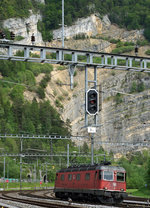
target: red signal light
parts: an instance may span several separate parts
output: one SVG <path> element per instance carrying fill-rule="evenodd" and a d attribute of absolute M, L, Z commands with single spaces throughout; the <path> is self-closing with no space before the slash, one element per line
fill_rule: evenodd
<path fill-rule="evenodd" d="M 99 101 L 98 97 L 99 99 L 98 92 L 97 93 L 96 89 L 89 89 L 86 94 L 86 112 L 90 114 L 91 115 L 96 115 L 98 113 L 99 107 Z"/>
<path fill-rule="evenodd" d="M 95 100 L 91 100 L 90 102 L 91 104 L 95 104 Z"/>

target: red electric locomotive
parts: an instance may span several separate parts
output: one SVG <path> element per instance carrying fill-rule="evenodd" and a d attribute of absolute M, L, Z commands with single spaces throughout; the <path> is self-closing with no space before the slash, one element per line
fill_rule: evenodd
<path fill-rule="evenodd" d="M 69 197 L 73 199 L 87 199 L 95 200 L 99 199 L 100 203 L 105 203 L 114 204 L 121 203 L 126 196 L 127 198 L 126 189 L 126 173 L 124 168 L 116 166 L 109 166 L 110 163 L 102 163 L 104 164 L 89 165 L 79 166 L 62 169 L 56 173 L 55 187 L 54 190 L 56 197 L 61 198 L 67 198 Z"/>

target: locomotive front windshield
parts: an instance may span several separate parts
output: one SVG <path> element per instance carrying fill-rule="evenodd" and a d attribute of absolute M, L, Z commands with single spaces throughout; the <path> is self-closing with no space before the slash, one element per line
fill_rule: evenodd
<path fill-rule="evenodd" d="M 121 172 L 117 172 L 117 181 L 124 182 L 125 180 L 125 173 Z"/>
<path fill-rule="evenodd" d="M 104 171 L 103 174 L 103 179 L 105 180 L 112 181 L 113 179 L 113 171 Z"/>

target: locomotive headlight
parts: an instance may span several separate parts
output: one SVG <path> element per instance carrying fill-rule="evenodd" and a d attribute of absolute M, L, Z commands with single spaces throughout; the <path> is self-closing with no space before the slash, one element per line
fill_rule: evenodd
<path fill-rule="evenodd" d="M 109 188 L 105 187 L 104 186 L 104 190 L 107 190 Z"/>
<path fill-rule="evenodd" d="M 119 189 L 122 191 L 124 191 L 124 189 Z"/>

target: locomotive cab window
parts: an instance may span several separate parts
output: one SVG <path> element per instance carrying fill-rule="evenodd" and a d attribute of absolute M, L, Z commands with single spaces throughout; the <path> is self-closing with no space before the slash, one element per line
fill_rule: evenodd
<path fill-rule="evenodd" d="M 61 181 L 64 181 L 64 174 L 62 174 L 61 177 Z"/>
<path fill-rule="evenodd" d="M 117 181 L 123 182 L 124 180 L 125 182 L 125 174 L 121 172 L 117 172 Z"/>
<path fill-rule="evenodd" d="M 103 179 L 105 180 L 112 181 L 113 179 L 113 172 L 111 171 L 104 171 Z"/>
<path fill-rule="evenodd" d="M 79 181 L 80 179 L 80 174 L 77 174 L 76 176 L 76 180 Z"/>
<path fill-rule="evenodd" d="M 68 174 L 68 180 L 71 181 L 72 179 L 72 174 Z"/>
<path fill-rule="evenodd" d="M 86 173 L 85 176 L 85 180 L 90 180 L 90 173 Z"/>

